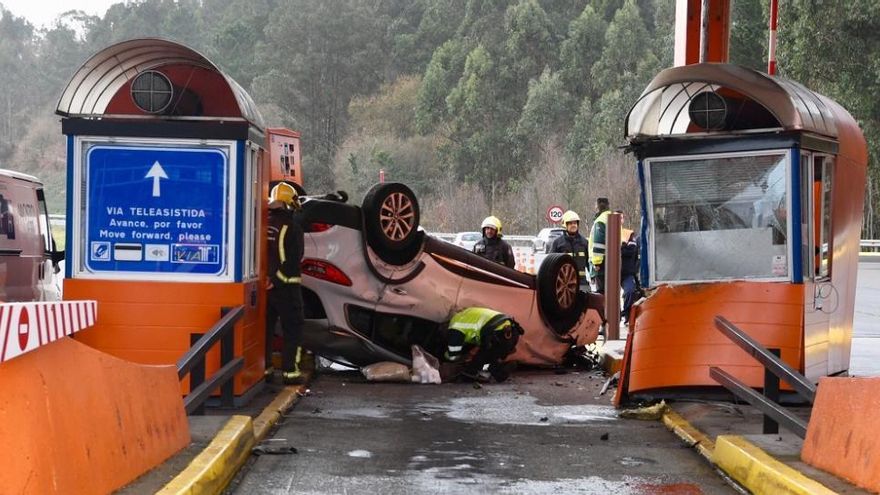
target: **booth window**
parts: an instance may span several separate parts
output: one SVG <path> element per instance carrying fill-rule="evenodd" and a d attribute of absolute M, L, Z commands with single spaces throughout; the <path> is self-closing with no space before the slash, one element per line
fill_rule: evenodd
<path fill-rule="evenodd" d="M 805 279 L 825 279 L 831 276 L 831 266 L 832 238 L 831 231 L 832 211 L 832 197 L 833 157 L 804 151 L 801 155 L 801 207 L 803 240 L 802 244 L 803 260 L 803 274 Z"/>
<path fill-rule="evenodd" d="M 648 160 L 651 203 L 653 279 L 659 282 L 723 280 L 728 279 L 768 279 L 788 277 L 788 202 L 787 185 L 788 151 L 701 157 L 673 157 Z"/>
<path fill-rule="evenodd" d="M 818 262 L 815 273 L 818 278 L 826 278 L 831 276 L 832 232 L 832 213 L 831 209 L 832 203 L 832 182 L 834 161 L 831 156 L 817 155 L 814 161 L 814 179 L 817 184 L 816 188 L 820 193 L 817 199 L 819 203 L 817 210 L 821 213 L 817 221 L 820 225 L 817 254 Z"/>

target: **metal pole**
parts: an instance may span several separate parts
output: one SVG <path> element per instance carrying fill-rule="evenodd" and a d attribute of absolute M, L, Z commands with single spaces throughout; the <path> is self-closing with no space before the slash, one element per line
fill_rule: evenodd
<path fill-rule="evenodd" d="M 773 403 L 779 403 L 780 391 L 780 378 L 766 367 L 764 369 L 764 385 L 763 392 L 765 397 Z M 779 434 L 779 423 L 769 415 L 765 414 L 763 421 L 763 434 Z M 767 350 L 778 358 L 781 356 L 781 350 L 777 348 L 772 348 Z"/>
<path fill-rule="evenodd" d="M 379 172 L 379 181 L 380 183 L 384 183 L 385 181 L 385 173 L 384 169 L 380 169 Z"/>
<path fill-rule="evenodd" d="M 709 0 L 702 0 L 701 5 L 701 19 L 700 42 L 700 48 L 699 63 L 705 63 L 707 58 L 708 44 L 709 3 Z"/>
<path fill-rule="evenodd" d="M 605 314 L 607 321 L 606 336 L 608 340 L 619 340 L 620 305 L 621 249 L 621 213 L 611 213 L 608 217 L 606 228 L 605 279 Z"/>
<path fill-rule="evenodd" d="M 776 54 L 777 32 L 778 6 L 778 0 L 771 0 L 770 9 L 769 43 L 768 68 L 768 75 L 776 75 Z"/>

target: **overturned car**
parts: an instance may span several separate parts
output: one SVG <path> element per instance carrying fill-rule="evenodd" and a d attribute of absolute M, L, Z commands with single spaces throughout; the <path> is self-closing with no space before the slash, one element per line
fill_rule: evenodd
<path fill-rule="evenodd" d="M 510 315 L 526 330 L 509 360 L 531 365 L 550 366 L 560 364 L 572 345 L 585 345 L 596 341 L 601 323 L 602 296 L 578 292 L 578 270 L 568 255 L 551 254 L 543 261 L 536 277 L 492 262 L 461 248 L 425 234 L 419 227 L 419 205 L 412 191 L 401 183 L 382 183 L 374 186 L 366 195 L 361 207 L 344 203 L 344 197 L 304 198 L 301 215 L 305 231 L 304 258 L 302 264 L 305 311 L 304 345 L 317 354 L 346 365 L 362 366 L 381 361 L 394 361 L 410 365 L 411 345 L 417 344 L 436 356 L 442 356 L 446 343 L 446 324 L 454 313 L 468 307 L 487 307 Z"/>

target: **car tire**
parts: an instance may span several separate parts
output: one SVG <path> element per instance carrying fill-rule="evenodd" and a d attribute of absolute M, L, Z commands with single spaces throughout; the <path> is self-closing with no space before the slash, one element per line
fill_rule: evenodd
<path fill-rule="evenodd" d="M 556 253 L 550 253 L 543 261 L 538 271 L 537 284 L 539 307 L 544 317 L 556 333 L 562 335 L 568 332 L 576 323 L 583 312 L 584 306 L 584 299 L 579 292 L 578 269 L 571 255 Z"/>
<path fill-rule="evenodd" d="M 419 206 L 414 194 L 406 185 L 399 183 L 381 183 L 373 186 L 365 196 L 362 205 L 366 240 L 368 245 L 381 260 L 394 265 L 404 265 L 413 260 L 420 250 L 424 235 L 418 229 L 420 218 Z"/>

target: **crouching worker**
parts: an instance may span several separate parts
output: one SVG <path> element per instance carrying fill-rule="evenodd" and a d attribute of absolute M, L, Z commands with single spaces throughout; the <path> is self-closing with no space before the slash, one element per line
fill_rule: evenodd
<path fill-rule="evenodd" d="M 502 313 L 485 308 L 473 307 L 459 312 L 453 316 L 449 324 L 446 359 L 456 366 L 447 367 L 448 373 L 443 381 L 459 379 L 470 381 L 478 380 L 483 367 L 488 364 L 490 375 L 498 382 L 503 382 L 509 377 L 510 368 L 504 364 L 504 359 L 513 353 L 519 338 L 524 332 L 521 326 L 510 317 Z"/>
<path fill-rule="evenodd" d="M 271 363 L 271 344 L 276 323 L 280 319 L 283 336 L 283 344 L 281 356 L 282 379 L 285 384 L 301 383 L 302 379 L 303 350 L 301 347 L 304 318 L 300 264 L 303 256 L 304 240 L 304 233 L 297 214 L 300 208 L 299 198 L 294 188 L 289 184 L 281 182 L 272 189 L 269 200 L 269 220 L 267 229 L 269 281 L 267 285 L 268 295 L 266 333 L 266 357 L 267 377 L 273 379 L 274 372 Z"/>

